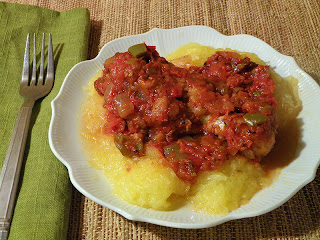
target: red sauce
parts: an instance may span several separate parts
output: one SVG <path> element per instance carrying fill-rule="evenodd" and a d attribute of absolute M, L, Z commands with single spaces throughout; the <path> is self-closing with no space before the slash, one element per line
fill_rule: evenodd
<path fill-rule="evenodd" d="M 105 100 L 106 115 L 105 134 L 113 134 L 116 145 L 124 156 L 142 156 L 146 145 L 158 148 L 164 156 L 164 164 L 172 168 L 179 178 L 190 184 L 195 183 L 198 173 L 202 171 L 212 171 L 234 154 L 240 154 L 256 162 L 269 153 L 274 144 L 275 134 L 277 127 L 274 122 L 275 118 L 276 101 L 273 95 L 275 85 L 270 76 L 269 67 L 256 64 L 234 52 L 219 52 L 208 58 L 203 67 L 179 68 L 168 62 L 158 54 L 154 47 L 147 46 L 147 51 L 142 57 L 136 58 L 130 52 L 116 53 L 113 57 L 106 60 L 104 65 L 103 76 L 95 81 L 95 88 L 99 94 L 103 95 Z"/>

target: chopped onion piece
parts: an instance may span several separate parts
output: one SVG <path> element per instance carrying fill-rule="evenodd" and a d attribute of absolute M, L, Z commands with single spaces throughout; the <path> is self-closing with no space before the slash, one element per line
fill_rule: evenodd
<path fill-rule="evenodd" d="M 104 93 L 104 97 L 105 101 L 108 101 L 109 96 L 110 96 L 115 85 L 113 83 L 109 83 L 109 84 L 106 89 Z"/>
<path fill-rule="evenodd" d="M 128 116 L 129 115 L 134 112 L 134 106 L 130 99 L 125 92 L 114 97 L 114 102 L 115 104 L 120 117 L 124 118 Z"/>

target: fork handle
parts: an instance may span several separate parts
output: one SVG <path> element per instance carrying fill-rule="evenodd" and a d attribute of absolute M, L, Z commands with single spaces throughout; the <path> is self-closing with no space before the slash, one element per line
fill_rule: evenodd
<path fill-rule="evenodd" d="M 32 110 L 34 103 L 33 99 L 30 101 L 26 101 L 22 106 L 19 112 L 11 138 L 5 159 L 2 168 L 0 176 L 0 240 L 7 239 L 8 235 L 14 207 L 16 194 L 18 185 L 20 172 L 26 143 Z"/>

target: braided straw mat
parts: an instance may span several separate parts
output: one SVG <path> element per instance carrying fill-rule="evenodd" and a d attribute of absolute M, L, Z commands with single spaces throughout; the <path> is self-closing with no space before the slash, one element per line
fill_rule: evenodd
<path fill-rule="evenodd" d="M 10 0 L 12 2 L 35 5 L 59 11 L 80 7 L 88 8 L 91 16 L 91 32 L 89 41 L 89 59 L 94 58 L 104 44 L 116 38 L 128 35 L 143 33 L 155 27 L 164 28 L 172 28 L 190 25 L 204 25 L 212 27 L 225 35 L 244 34 L 250 34 L 263 40 L 281 53 L 294 57 L 299 65 L 320 84 L 320 0 L 314 0 L 245 0 L 192 0 L 188 1 L 180 0 L 161 1 L 153 0 L 79 0 L 54 0 L 50 1 L 42 0 Z M 301 190 L 289 201 L 277 209 L 261 216 L 229 222 L 207 229 L 190 230 L 169 228 L 146 223 L 129 221 L 118 214 L 93 202 L 74 189 L 70 215 L 68 239 L 320 239 L 320 170 L 318 170 L 316 179 Z"/>

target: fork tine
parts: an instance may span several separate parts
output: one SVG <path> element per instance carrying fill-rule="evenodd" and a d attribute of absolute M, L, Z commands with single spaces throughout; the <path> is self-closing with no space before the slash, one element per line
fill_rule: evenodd
<path fill-rule="evenodd" d="M 47 75 L 46 77 L 47 79 L 45 84 L 52 85 L 53 85 L 54 75 L 54 61 L 53 54 L 52 37 L 50 33 L 49 32 L 49 37 L 48 54 L 48 60 Z"/>
<path fill-rule="evenodd" d="M 41 54 L 40 69 L 39 77 L 38 82 L 39 85 L 43 85 L 44 83 L 44 53 L 45 39 L 45 35 L 43 32 L 42 39 L 42 43 Z"/>
<path fill-rule="evenodd" d="M 25 49 L 23 65 L 22 76 L 21 82 L 21 86 L 27 86 L 29 81 L 29 50 L 30 34 L 28 34 L 27 37 Z"/>
<path fill-rule="evenodd" d="M 36 35 L 34 32 L 33 41 L 33 65 L 32 76 L 30 84 L 30 86 L 32 85 L 36 85 Z"/>

